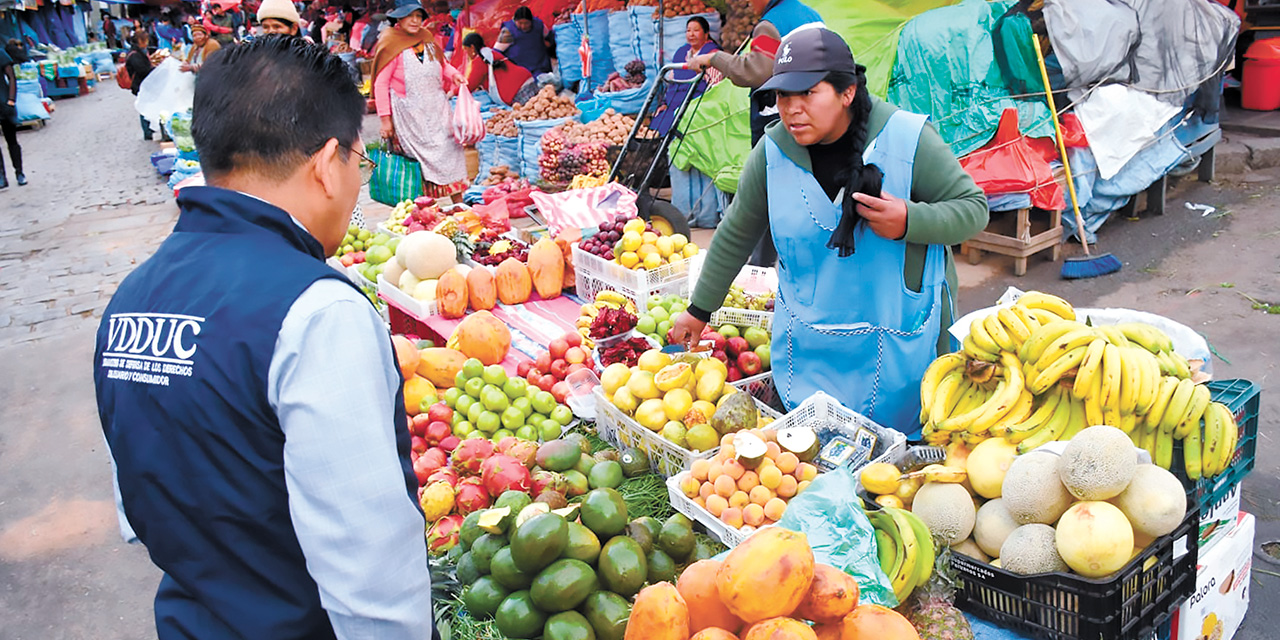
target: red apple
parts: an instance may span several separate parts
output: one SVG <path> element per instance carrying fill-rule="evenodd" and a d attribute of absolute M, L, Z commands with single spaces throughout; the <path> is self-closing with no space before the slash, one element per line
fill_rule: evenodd
<path fill-rule="evenodd" d="M 517 375 L 522 378 L 526 377 L 530 370 L 534 368 L 534 362 L 526 360 L 517 364 Z"/>
<path fill-rule="evenodd" d="M 725 349 L 728 355 L 732 358 L 737 358 L 739 354 L 752 350 L 746 339 L 739 336 L 735 336 L 727 340 Z"/>
<path fill-rule="evenodd" d="M 452 424 L 453 416 L 453 409 L 448 406 L 445 402 L 441 401 L 430 406 L 428 412 L 429 422 L 442 422 L 448 424 Z"/>
<path fill-rule="evenodd" d="M 723 335 L 715 331 L 708 330 L 704 330 L 700 340 L 706 342 L 708 341 L 712 343 L 712 351 L 722 351 L 726 350 L 727 339 Z"/>
<path fill-rule="evenodd" d="M 427 427 L 424 439 L 430 446 L 437 446 L 441 444 L 444 439 L 452 435 L 450 423 L 437 421 L 430 423 Z"/>
<path fill-rule="evenodd" d="M 546 374 L 542 376 L 538 382 L 538 387 L 543 390 L 550 392 L 552 388 L 558 381 L 552 374 Z"/>
<path fill-rule="evenodd" d="M 579 364 L 585 362 L 587 355 L 586 351 L 579 347 L 574 346 L 569 348 L 565 355 L 565 361 L 571 364 Z"/>
<path fill-rule="evenodd" d="M 567 341 L 563 338 L 556 338 L 549 343 L 549 355 L 552 360 L 563 359 L 569 347 Z"/>
<path fill-rule="evenodd" d="M 544 373 L 538 368 L 536 367 L 531 369 L 525 377 L 527 381 L 531 384 L 536 385 Z"/>
<path fill-rule="evenodd" d="M 726 378 L 726 382 L 733 382 L 743 379 L 743 374 L 735 367 L 728 369 L 728 374 Z"/>
<path fill-rule="evenodd" d="M 340 258 L 340 262 L 345 266 L 349 267 L 355 264 L 354 255 L 349 253 L 344 255 Z"/>
<path fill-rule="evenodd" d="M 545 372 L 549 371 L 551 368 L 553 357 L 549 352 L 542 352 L 537 358 L 533 367 L 540 371 Z"/>
<path fill-rule="evenodd" d="M 448 453 L 452 453 L 459 445 L 461 441 L 457 436 L 451 435 L 443 439 L 439 444 L 439 448 Z"/>
<path fill-rule="evenodd" d="M 715 350 L 712 355 L 714 357 L 720 360 L 726 364 L 729 364 L 729 358 L 725 351 L 721 350 Z"/>
<path fill-rule="evenodd" d="M 579 347 L 582 343 L 582 336 L 575 332 L 566 332 L 563 337 L 563 338 L 570 347 Z"/>
<path fill-rule="evenodd" d="M 419 413 L 409 420 L 408 428 L 411 435 L 421 437 L 425 435 L 426 427 L 431 421 L 428 414 Z"/>
<path fill-rule="evenodd" d="M 569 365 L 567 375 L 570 375 L 577 371 L 589 368 L 587 366 L 581 363 L 574 363 Z"/>
<path fill-rule="evenodd" d="M 414 435 L 411 439 L 411 450 L 420 454 L 425 453 L 429 447 L 428 442 L 421 437 Z"/>
<path fill-rule="evenodd" d="M 737 360 L 738 367 L 744 376 L 748 377 L 756 375 L 762 372 L 763 368 L 762 362 L 759 356 L 753 351 L 747 351 L 742 352 L 738 355 Z"/>
<path fill-rule="evenodd" d="M 558 403 L 564 403 L 571 390 L 570 385 L 565 381 L 560 381 L 555 384 L 550 391 Z"/>
<path fill-rule="evenodd" d="M 550 370 L 551 375 L 555 377 L 558 380 L 564 380 L 568 373 L 568 364 L 566 360 L 558 359 L 552 363 Z"/>

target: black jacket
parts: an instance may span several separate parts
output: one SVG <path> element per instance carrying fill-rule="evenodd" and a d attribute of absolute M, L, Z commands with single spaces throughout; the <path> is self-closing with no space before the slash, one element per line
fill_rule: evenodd
<path fill-rule="evenodd" d="M 125 67 L 129 74 L 131 85 L 131 91 L 136 96 L 143 81 L 152 70 L 152 66 L 149 57 L 145 51 L 134 47 L 127 56 L 125 63 Z"/>

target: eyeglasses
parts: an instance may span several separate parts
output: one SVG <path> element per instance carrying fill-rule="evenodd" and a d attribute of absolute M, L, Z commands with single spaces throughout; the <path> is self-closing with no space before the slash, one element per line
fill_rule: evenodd
<path fill-rule="evenodd" d="M 353 146 L 349 150 L 360 158 L 360 162 L 359 166 L 361 174 L 362 185 L 366 185 L 370 183 L 374 172 L 378 165 L 373 161 L 363 152 Z"/>

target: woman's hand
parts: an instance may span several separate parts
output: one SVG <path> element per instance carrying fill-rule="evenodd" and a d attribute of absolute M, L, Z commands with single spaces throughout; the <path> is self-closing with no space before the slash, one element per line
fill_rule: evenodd
<path fill-rule="evenodd" d="M 180 72 L 189 72 L 193 71 L 193 66 L 188 63 L 184 63 L 180 65 Z"/>
<path fill-rule="evenodd" d="M 380 135 L 381 139 L 390 143 L 395 140 L 395 131 L 393 122 L 390 117 L 383 117 L 381 120 Z"/>
<path fill-rule="evenodd" d="M 696 318 L 687 311 L 685 311 L 678 315 L 671 329 L 671 339 L 674 344 L 681 344 L 688 350 L 693 348 L 699 342 L 706 323 Z"/>
<path fill-rule="evenodd" d="M 861 193 L 853 193 L 853 198 L 857 203 L 856 210 L 867 222 L 875 233 L 887 239 L 894 240 L 900 239 L 905 235 L 907 228 L 907 210 L 906 201 L 895 197 L 890 194 L 882 192 L 880 198 Z"/>

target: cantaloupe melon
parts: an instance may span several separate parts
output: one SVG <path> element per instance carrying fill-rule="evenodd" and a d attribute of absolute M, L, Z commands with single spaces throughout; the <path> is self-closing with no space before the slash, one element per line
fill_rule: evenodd
<path fill-rule="evenodd" d="M 1078 502 L 1064 513 L 1057 526 L 1055 544 L 1059 554 L 1071 569 L 1081 575 L 1092 578 L 1099 578 L 1108 576 L 1124 567 L 1131 557 L 1135 545 L 1132 527 L 1121 510 L 1110 503 L 1099 501 Z"/>
<path fill-rule="evenodd" d="M 957 544 L 950 546 L 954 551 L 965 555 L 971 558 L 985 562 L 990 562 L 990 557 L 979 546 L 973 538 L 967 538 Z"/>
<path fill-rule="evenodd" d="M 1151 539 L 1168 534 L 1178 527 L 1186 514 L 1186 502 L 1184 490 L 1178 479 L 1171 472 L 1152 464 L 1138 465 L 1127 489 L 1110 501 L 1123 512 L 1133 527 L 1135 533 L 1140 532 Z"/>
<path fill-rule="evenodd" d="M 1009 467 L 1017 456 L 1017 445 L 1012 444 L 1002 438 L 990 438 L 977 445 L 969 454 L 966 464 L 969 482 L 976 494 L 984 498 L 992 499 L 1001 497 L 1002 484 Z"/>
<path fill-rule="evenodd" d="M 1097 425 L 1082 430 L 1066 446 L 1058 462 L 1058 471 L 1061 480 L 1069 492 L 1079 500 L 1088 501 L 1106 500 L 1120 494 L 1126 489 L 1138 465 L 1138 459 L 1136 449 L 1131 438 L 1120 429 L 1105 425 Z"/>
<path fill-rule="evenodd" d="M 1010 534 L 1022 524 L 1016 521 L 1007 508 L 1006 500 L 1002 498 L 989 501 L 980 507 L 977 511 L 973 536 L 976 545 L 986 554 L 993 557 L 998 557 L 1004 542 Z"/>
<path fill-rule="evenodd" d="M 999 560 L 1002 567 L 1011 572 L 1026 575 L 1067 570 L 1068 566 L 1063 560 L 1056 547 L 1056 534 L 1054 528 L 1043 524 L 1036 523 L 1020 526 L 1009 535 L 1002 546 Z"/>
<path fill-rule="evenodd" d="M 392 259 L 384 263 L 382 275 L 384 280 L 389 283 L 394 285 L 398 285 L 401 276 L 405 271 L 404 266 L 397 260 Z"/>
<path fill-rule="evenodd" d="M 1039 523 L 1053 525 L 1075 500 L 1063 484 L 1058 473 L 1059 456 L 1042 450 L 1035 450 L 1019 457 L 1014 461 L 1005 477 L 1002 488 L 1002 498 L 1009 513 L 1017 524 Z"/>
<path fill-rule="evenodd" d="M 410 272 L 420 280 L 438 279 L 444 272 L 457 265 L 456 248 L 452 241 L 442 235 L 428 231 L 418 231 L 405 236 L 398 245 L 396 253 L 397 260 Z"/>
<path fill-rule="evenodd" d="M 968 537 L 972 532 L 976 516 L 976 510 L 971 496 L 961 485 L 952 483 L 925 483 L 917 493 L 912 504 L 911 511 L 921 518 L 935 538 L 949 546 Z"/>

